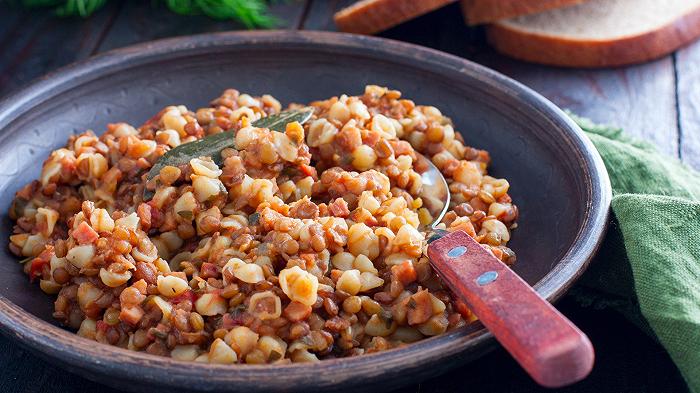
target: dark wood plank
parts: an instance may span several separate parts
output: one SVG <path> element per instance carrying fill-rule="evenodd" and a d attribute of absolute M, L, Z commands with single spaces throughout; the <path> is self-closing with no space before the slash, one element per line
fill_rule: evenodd
<path fill-rule="evenodd" d="M 2 370 L 0 381 L 0 391 L 4 393 L 49 393 L 58 391 L 68 393 L 87 392 L 118 393 L 119 391 L 104 386 L 78 377 L 44 360 L 39 358 L 19 347 L 17 343 L 4 337 L 0 337 L 0 366 Z"/>
<path fill-rule="evenodd" d="M 682 160 L 689 165 L 700 170 L 700 89 L 697 88 L 700 84 L 700 49 L 700 41 L 678 51 L 676 58 L 676 67 L 678 82 L 678 98 L 679 120 L 681 133 L 680 138 L 680 155 Z"/>
<path fill-rule="evenodd" d="M 674 73 L 673 62 L 670 56 L 654 62 L 626 68 L 595 70 L 575 70 L 529 64 L 510 59 L 494 52 L 485 42 L 482 28 L 470 28 L 465 25 L 458 4 L 453 4 L 379 34 L 383 37 L 401 40 L 430 47 L 467 58 L 495 69 L 521 82 L 539 92 L 559 106 L 598 122 L 614 124 L 624 128 L 630 134 L 652 142 L 667 154 L 678 156 L 678 139 Z M 334 29 L 332 13 L 351 2 L 344 0 L 329 1 L 313 0 L 304 29 Z M 700 61 L 700 54 L 693 61 Z M 688 61 L 689 68 L 694 62 Z"/>
<path fill-rule="evenodd" d="M 668 57 L 655 62 L 627 68 L 603 70 L 570 70 L 525 64 L 495 55 L 482 62 L 520 81 L 539 92 L 559 106 L 602 123 L 613 124 L 624 128 L 627 133 L 651 142 L 663 152 L 673 156 L 678 156 L 678 136 L 674 74 L 672 58 Z"/>
<path fill-rule="evenodd" d="M 16 36 L 15 31 L 20 27 L 21 23 L 27 16 L 26 12 L 21 12 L 15 8 L 4 2 L 0 2 L 0 53 L 2 53 L 2 48 L 6 46 L 11 39 Z"/>
<path fill-rule="evenodd" d="M 18 22 L 10 25 L 4 38 L 0 40 L 0 96 L 27 83 L 33 79 L 57 68 L 87 57 L 93 54 L 104 33 L 110 26 L 112 17 L 117 13 L 120 3 L 110 2 L 105 8 L 99 11 L 90 18 L 85 20 L 77 18 L 57 18 L 51 10 L 37 10 L 24 14 L 17 10 L 3 10 L 3 19 L 11 19 L 13 14 L 19 17 Z"/>
<path fill-rule="evenodd" d="M 246 29 L 243 25 L 234 21 L 219 21 L 203 16 L 183 16 L 172 13 L 162 3 L 144 4 L 140 2 L 126 2 L 117 17 L 113 27 L 108 33 L 99 47 L 99 52 L 155 39 L 170 37 L 203 33 Z M 271 14 L 277 17 L 281 23 L 277 28 L 287 28 L 296 29 L 301 22 L 305 11 L 306 1 L 300 0 L 285 2 L 279 2 L 270 6 Z"/>
<path fill-rule="evenodd" d="M 302 28 L 308 30 L 315 30 L 338 31 L 332 19 L 334 13 L 344 7 L 353 3 L 353 0 L 311 0 L 307 17 L 301 27 Z"/>

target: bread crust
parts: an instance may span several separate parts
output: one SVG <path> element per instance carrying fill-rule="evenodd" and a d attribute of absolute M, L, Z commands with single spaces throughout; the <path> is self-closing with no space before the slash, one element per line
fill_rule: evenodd
<path fill-rule="evenodd" d="M 498 51 L 504 54 L 521 60 L 555 66 L 590 68 L 620 66 L 650 61 L 668 54 L 700 37 L 700 6 L 658 29 L 639 34 L 606 40 L 596 39 L 577 39 L 569 37 L 552 36 L 524 31 L 501 23 L 490 25 L 487 29 L 487 40 Z"/>
<path fill-rule="evenodd" d="M 465 19 L 469 25 L 475 25 L 493 22 L 504 19 L 530 14 L 542 12 L 552 9 L 581 3 L 587 0 L 461 0 L 462 8 Z"/>
<path fill-rule="evenodd" d="M 361 34 L 373 34 L 384 30 L 439 8 L 458 0 L 363 0 L 341 10 L 334 15 L 334 20 L 339 29 L 345 32 Z"/>

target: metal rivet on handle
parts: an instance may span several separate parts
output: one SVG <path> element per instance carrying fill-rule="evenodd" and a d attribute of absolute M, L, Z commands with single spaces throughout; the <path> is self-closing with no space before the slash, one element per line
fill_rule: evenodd
<path fill-rule="evenodd" d="M 489 284 L 493 282 L 497 279 L 498 275 L 499 274 L 495 271 L 489 271 L 482 274 L 476 279 L 476 283 L 481 286 L 483 286 Z"/>
<path fill-rule="evenodd" d="M 448 251 L 447 256 L 454 258 L 458 257 L 466 253 L 467 249 L 463 246 L 458 246 Z"/>

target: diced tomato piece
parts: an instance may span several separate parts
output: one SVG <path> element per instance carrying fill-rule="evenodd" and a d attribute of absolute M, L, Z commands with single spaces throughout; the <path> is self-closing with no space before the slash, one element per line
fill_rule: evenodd
<path fill-rule="evenodd" d="M 304 320 L 309 317 L 312 311 L 312 307 L 301 303 L 296 301 L 293 301 L 284 309 L 283 314 L 285 318 L 292 322 L 298 322 Z"/>
<path fill-rule="evenodd" d="M 379 221 L 374 217 L 372 216 L 368 216 L 364 221 L 365 224 L 370 227 L 374 227 L 379 225 Z"/>
<path fill-rule="evenodd" d="M 204 262 L 201 266 L 200 271 L 200 277 L 204 279 L 211 278 L 216 278 L 218 275 L 218 271 L 217 266 L 213 264 L 208 262 Z"/>
<path fill-rule="evenodd" d="M 98 320 L 96 323 L 96 329 L 104 333 L 105 332 L 109 329 L 110 326 L 108 324 L 101 320 Z"/>
<path fill-rule="evenodd" d="M 191 290 L 186 290 L 186 291 L 177 296 L 172 298 L 170 301 L 173 304 L 178 304 L 186 300 L 188 300 L 193 303 L 195 302 L 196 298 L 197 298 L 195 293 Z"/>
<path fill-rule="evenodd" d="M 452 231 L 461 230 L 468 234 L 471 237 L 475 237 L 476 235 L 475 229 L 471 221 L 465 220 L 464 220 L 453 226 L 451 226 L 449 230 Z"/>
<path fill-rule="evenodd" d="M 316 263 L 317 254 L 306 253 L 302 253 L 298 256 L 305 262 L 307 268 L 309 268 L 315 265 Z"/>
<path fill-rule="evenodd" d="M 143 309 L 139 306 L 128 307 L 122 308 L 119 317 L 120 320 L 134 326 L 141 320 L 144 315 Z"/>
<path fill-rule="evenodd" d="M 317 172 L 315 168 L 309 165 L 303 164 L 299 164 L 299 169 L 304 175 L 314 177 L 312 178 L 317 179 Z"/>
<path fill-rule="evenodd" d="M 464 319 L 467 323 L 475 321 L 477 318 L 464 302 L 460 300 L 456 300 L 455 302 L 456 308 L 459 314 L 461 314 Z"/>
<path fill-rule="evenodd" d="M 364 134 L 363 139 L 363 143 L 371 147 L 375 146 L 377 142 L 381 137 L 380 133 L 376 131 L 369 130 Z"/>
<path fill-rule="evenodd" d="M 43 251 L 35 258 L 31 262 L 29 273 L 30 281 L 34 281 L 34 279 L 41 277 L 43 273 L 44 267 L 49 265 L 51 259 L 54 254 L 54 249 L 52 245 L 47 245 Z"/>
<path fill-rule="evenodd" d="M 343 273 L 343 271 L 338 269 L 332 269 L 330 273 L 330 275 L 331 279 L 335 282 L 337 282 Z"/>
<path fill-rule="evenodd" d="M 78 241 L 79 244 L 90 244 L 96 241 L 99 237 L 98 233 L 87 224 L 87 222 L 83 221 L 78 225 L 77 229 L 73 231 L 72 236 L 74 238 Z"/>
<path fill-rule="evenodd" d="M 502 203 L 512 203 L 512 198 L 506 193 L 498 198 L 497 201 L 497 202 Z"/>
<path fill-rule="evenodd" d="M 152 209 L 150 204 L 145 203 L 141 203 L 137 208 L 137 214 L 140 220 L 141 227 L 144 231 L 148 231 L 151 227 L 152 221 L 153 221 L 152 214 Z"/>
<path fill-rule="evenodd" d="M 344 218 L 350 216 L 350 211 L 347 202 L 342 198 L 338 198 L 332 202 L 328 204 L 328 209 L 331 215 Z"/>
<path fill-rule="evenodd" d="M 397 265 L 392 266 L 391 270 L 393 275 L 404 285 L 407 285 L 417 280 L 417 274 L 413 265 L 412 261 L 405 261 Z"/>
<path fill-rule="evenodd" d="M 151 227 L 159 227 L 162 223 L 164 218 L 164 214 L 155 206 L 155 202 L 154 201 L 150 201 L 149 200 L 148 205 L 150 207 L 151 223 Z"/>
<path fill-rule="evenodd" d="M 32 260 L 29 274 L 30 278 L 31 282 L 32 281 L 37 278 L 42 276 L 43 267 L 48 265 L 49 262 L 41 259 L 40 258 L 36 258 Z"/>

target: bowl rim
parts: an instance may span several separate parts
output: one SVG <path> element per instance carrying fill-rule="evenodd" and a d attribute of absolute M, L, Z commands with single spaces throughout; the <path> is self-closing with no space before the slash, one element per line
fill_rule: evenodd
<path fill-rule="evenodd" d="M 280 45 L 325 46 L 334 50 L 362 50 L 372 54 L 390 54 L 419 60 L 427 65 L 479 78 L 491 84 L 494 88 L 515 95 L 532 110 L 555 122 L 568 131 L 573 143 L 581 150 L 579 160 L 586 163 L 586 181 L 591 186 L 583 224 L 570 248 L 549 272 L 533 286 L 544 297 L 551 302 L 559 298 L 580 276 L 601 244 L 606 228 L 612 194 L 610 182 L 600 155 L 580 128 L 558 107 L 531 89 L 495 71 L 467 60 L 429 48 L 393 40 L 342 33 L 307 31 L 257 31 L 213 33 L 156 40 L 109 51 L 62 68 L 45 76 L 0 101 L 0 130 L 5 127 L 39 101 L 42 94 L 49 92 L 54 96 L 108 74 L 120 72 L 124 67 L 150 63 L 180 55 L 195 54 L 238 45 Z M 34 316 L 0 294 L 0 331 L 43 356 L 56 357 L 70 367 L 103 375 L 108 374 L 119 379 L 181 387 L 188 382 L 205 379 L 212 389 L 226 389 L 233 382 L 259 388 L 286 387 L 302 381 L 300 370 L 305 370 L 318 378 L 318 386 L 334 386 L 360 376 L 376 376 L 377 370 L 388 367 L 416 367 L 438 359 L 457 355 L 468 348 L 483 350 L 494 341 L 492 335 L 479 324 L 431 338 L 401 348 L 355 357 L 325 360 L 316 364 L 262 365 L 247 365 L 236 367 L 185 362 L 106 345 L 93 346 L 92 342 Z M 354 370 L 343 375 L 333 375 L 340 370 Z M 7 133 L 0 132 L 0 144 Z M 410 359 L 411 366 L 407 366 L 406 359 Z"/>

